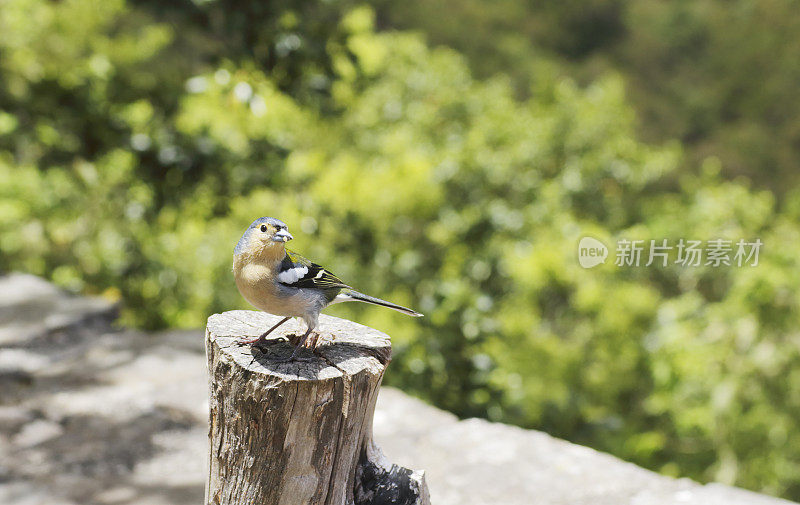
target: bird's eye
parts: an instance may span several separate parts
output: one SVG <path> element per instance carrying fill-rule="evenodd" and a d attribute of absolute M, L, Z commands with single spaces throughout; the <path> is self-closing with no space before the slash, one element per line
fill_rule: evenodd
<path fill-rule="evenodd" d="M 267 230 L 267 226 L 263 224 L 262 224 L 260 228 L 261 233 L 262 232 L 266 232 Z"/>

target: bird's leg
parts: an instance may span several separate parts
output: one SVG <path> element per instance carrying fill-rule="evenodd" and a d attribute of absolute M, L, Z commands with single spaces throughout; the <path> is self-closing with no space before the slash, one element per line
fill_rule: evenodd
<path fill-rule="evenodd" d="M 245 340 L 240 342 L 242 345 L 247 344 L 254 344 L 258 346 L 264 343 L 267 336 L 273 331 L 290 319 L 290 317 L 285 317 L 280 321 L 272 327 L 258 337 L 253 339 Z"/>
<path fill-rule="evenodd" d="M 317 332 L 313 332 L 313 333 L 309 335 L 309 337 L 305 343 L 302 344 L 307 348 L 312 350 L 312 351 L 316 348 L 317 342 L 320 336 L 321 335 Z"/>
<path fill-rule="evenodd" d="M 303 361 L 297 357 L 298 353 L 304 346 L 305 342 L 307 338 L 311 333 L 313 328 L 309 328 L 306 332 L 300 339 L 299 343 L 295 347 L 291 355 L 289 357 L 273 360 L 276 362 L 281 363 L 293 361 L 296 359 L 299 361 Z"/>
<path fill-rule="evenodd" d="M 289 362 L 295 359 L 301 348 L 303 348 L 306 340 L 311 333 L 313 328 L 309 327 L 306 332 L 303 336 L 298 344 L 293 351 L 289 358 Z"/>

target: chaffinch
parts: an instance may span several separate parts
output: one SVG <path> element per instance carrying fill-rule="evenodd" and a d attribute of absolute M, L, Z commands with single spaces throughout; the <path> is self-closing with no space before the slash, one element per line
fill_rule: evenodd
<path fill-rule="evenodd" d="M 355 291 L 328 270 L 285 248 L 285 243 L 292 239 L 286 224 L 276 218 L 262 217 L 251 223 L 239 240 L 234 250 L 233 271 L 238 290 L 247 301 L 260 310 L 285 317 L 257 338 L 242 343 L 259 345 L 264 343 L 267 336 L 291 317 L 303 318 L 307 326 L 307 330 L 286 362 L 293 360 L 317 325 L 320 312 L 331 304 L 348 301 L 359 301 L 390 308 L 411 316 L 418 317 L 423 315 L 408 308 Z M 315 346 L 318 335 L 314 334 L 311 346 Z"/>

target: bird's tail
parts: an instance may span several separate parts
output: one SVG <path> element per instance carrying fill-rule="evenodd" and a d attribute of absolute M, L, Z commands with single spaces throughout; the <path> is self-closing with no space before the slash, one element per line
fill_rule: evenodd
<path fill-rule="evenodd" d="M 424 315 L 413 310 L 393 303 L 358 292 L 354 290 L 348 289 L 349 290 L 344 290 L 334 298 L 334 303 L 350 301 L 360 301 L 364 302 L 389 308 L 413 317 L 421 317 Z"/>

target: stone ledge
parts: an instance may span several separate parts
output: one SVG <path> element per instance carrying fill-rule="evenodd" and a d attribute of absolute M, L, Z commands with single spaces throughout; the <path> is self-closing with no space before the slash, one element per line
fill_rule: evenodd
<path fill-rule="evenodd" d="M 81 330 L 94 330 L 106 327 L 117 317 L 117 306 L 103 298 L 71 296 L 41 278 L 29 274 L 13 273 L 0 277 L 0 346 L 27 346 L 34 345 L 37 339 L 43 339 L 57 332 L 67 332 L 74 338 L 79 336 Z"/>
<path fill-rule="evenodd" d="M 113 329 L 110 325 L 111 304 L 102 301 L 68 296 L 36 277 L 17 274 L 0 278 L 0 334 L 9 338 L 0 343 L 0 501 L 4 505 L 76 505 L 81 504 L 192 505 L 202 502 L 207 454 L 207 379 L 202 330 L 168 332 L 156 335 Z M 778 505 L 790 502 L 718 484 L 701 485 L 686 479 L 676 480 L 661 476 L 597 451 L 565 442 L 543 433 L 477 419 L 462 420 L 391 388 L 382 388 L 374 421 L 375 438 L 390 460 L 408 467 L 425 469 L 433 505 L 582 505 Z M 71 324 L 50 326 L 45 323 L 51 315 L 65 316 Z M 54 331 L 60 334 L 59 346 L 51 347 L 46 340 Z"/>
<path fill-rule="evenodd" d="M 508 505 L 555 504 L 590 505 L 667 505 L 777 505 L 791 502 L 719 484 L 702 485 L 688 479 L 672 479 L 620 460 L 610 455 L 564 441 L 543 433 L 479 419 L 458 420 L 455 416 L 430 406 L 393 388 L 383 388 L 377 404 L 374 428 L 376 442 L 382 445 L 387 456 L 402 465 L 412 465 L 425 470 L 433 504 Z"/>

